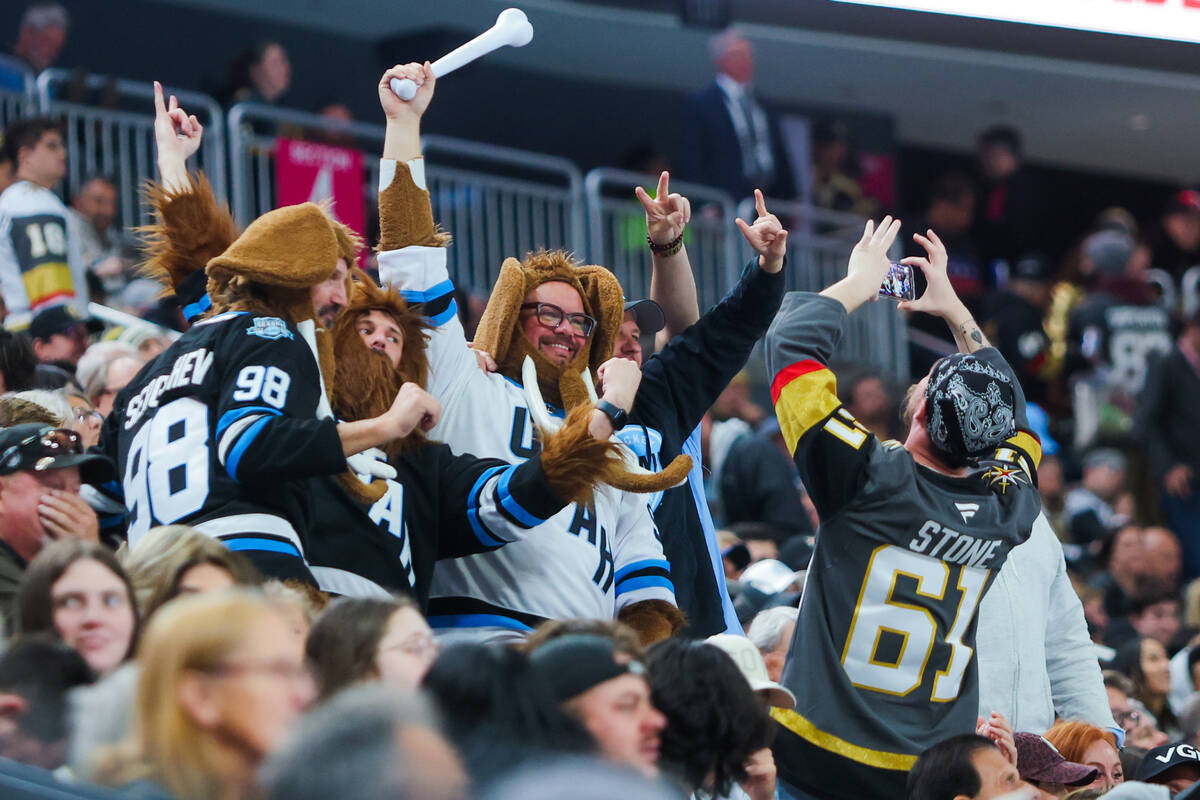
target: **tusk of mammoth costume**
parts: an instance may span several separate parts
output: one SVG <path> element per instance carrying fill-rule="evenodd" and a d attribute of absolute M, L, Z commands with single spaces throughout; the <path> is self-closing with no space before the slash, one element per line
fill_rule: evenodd
<path fill-rule="evenodd" d="M 584 369 L 581 374 L 587 393 L 590 402 L 594 405 L 598 402 L 598 397 L 591 374 L 590 369 Z"/>

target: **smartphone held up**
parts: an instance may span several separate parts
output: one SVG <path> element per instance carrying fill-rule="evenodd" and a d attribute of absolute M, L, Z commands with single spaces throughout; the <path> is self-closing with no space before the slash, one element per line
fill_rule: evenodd
<path fill-rule="evenodd" d="M 879 296 L 897 301 L 909 301 L 915 299 L 915 285 L 912 267 L 901 263 L 891 262 L 888 272 L 879 290 Z"/>

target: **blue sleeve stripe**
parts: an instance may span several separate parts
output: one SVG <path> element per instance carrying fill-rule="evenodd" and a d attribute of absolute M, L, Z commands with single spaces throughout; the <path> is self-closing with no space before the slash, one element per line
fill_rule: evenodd
<path fill-rule="evenodd" d="M 229 426 L 238 420 L 252 414 L 265 413 L 277 416 L 281 416 L 281 411 L 272 407 L 262 406 L 247 406 L 233 409 L 226 412 L 222 415 L 218 421 L 216 429 L 216 437 L 219 438 Z"/>
<path fill-rule="evenodd" d="M 542 524 L 546 520 L 527 511 L 511 494 L 509 490 L 509 482 L 518 467 L 514 465 L 506 468 L 498 483 L 496 493 L 499 503 L 514 519 L 527 528 L 532 528 Z"/>
<path fill-rule="evenodd" d="M 451 280 L 447 279 L 433 286 L 421 291 L 413 290 L 404 290 L 400 292 L 406 301 L 413 303 L 425 303 L 439 298 L 454 292 L 454 286 Z"/>
<path fill-rule="evenodd" d="M 231 478 L 237 481 L 237 470 L 241 458 L 256 437 L 272 419 L 271 417 L 264 417 L 251 425 L 238 439 L 231 449 L 225 465 L 227 472 Z"/>
<path fill-rule="evenodd" d="M 297 548 L 289 543 L 274 539 L 244 537 L 220 541 L 231 551 L 263 551 L 280 553 L 302 558 L 301 554 Z"/>
<path fill-rule="evenodd" d="M 645 569 L 661 569 L 670 572 L 670 564 L 666 560 L 656 559 L 646 559 L 629 564 L 616 572 L 615 581 L 619 583 L 626 577 L 635 572 Z"/>
<path fill-rule="evenodd" d="M 500 627 L 525 632 L 530 632 L 534 629 L 520 622 L 507 617 L 491 614 L 455 614 L 441 615 L 431 614 L 428 618 L 428 622 L 431 628 L 438 629 L 459 628 Z"/>
<path fill-rule="evenodd" d="M 202 297 L 194 302 L 184 306 L 182 309 L 182 313 L 185 320 L 190 321 L 204 313 L 210 309 L 212 305 L 211 297 L 206 293 Z"/>
<path fill-rule="evenodd" d="M 642 589 L 651 588 L 664 588 L 674 593 L 674 587 L 672 582 L 666 578 L 655 576 L 638 577 L 631 579 L 622 584 L 618 583 L 616 589 L 617 596 Z"/>
<path fill-rule="evenodd" d="M 437 328 L 443 325 L 458 314 L 458 309 L 456 301 L 452 300 L 447 308 L 443 311 L 430 318 L 431 321 Z"/>
<path fill-rule="evenodd" d="M 497 466 L 488 469 L 480 475 L 472 487 L 468 495 L 467 519 L 478 540 L 487 547 L 497 547 L 507 543 L 503 540 L 499 539 L 486 530 L 479 518 L 478 498 L 487 482 L 498 472 L 513 467 Z"/>

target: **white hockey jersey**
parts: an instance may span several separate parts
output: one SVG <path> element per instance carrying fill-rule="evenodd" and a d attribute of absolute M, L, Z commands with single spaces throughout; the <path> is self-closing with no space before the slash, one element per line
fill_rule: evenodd
<path fill-rule="evenodd" d="M 79 234 L 75 222 L 58 196 L 42 186 L 23 180 L 10 185 L 0 196 L 0 289 L 10 314 L 5 325 L 11 329 L 24 329 L 37 312 L 56 304 L 71 303 L 82 316 L 88 316 L 88 292 Z"/>
<path fill-rule="evenodd" d="M 533 530 L 527 536 L 496 551 L 438 562 L 435 568 L 428 611 L 430 624 L 440 631 L 483 629 L 527 632 L 544 620 L 578 617 L 610 619 L 625 605 L 653 598 L 675 602 L 670 573 L 647 503 L 650 498 L 601 486 L 590 506 L 571 505 Z M 378 254 L 381 281 L 400 289 L 408 301 L 423 303 L 435 328 L 429 337 L 429 384 L 427 388 L 443 405 L 443 414 L 429 436 L 447 443 L 452 450 L 519 463 L 537 454 L 534 430 L 521 384 L 502 375 L 482 372 L 468 346 L 453 297 L 453 286 L 446 269 L 446 251 L 442 248 L 414 246 Z M 383 178 L 390 180 L 392 163 L 384 162 Z M 413 177 L 422 185 L 417 169 Z"/>

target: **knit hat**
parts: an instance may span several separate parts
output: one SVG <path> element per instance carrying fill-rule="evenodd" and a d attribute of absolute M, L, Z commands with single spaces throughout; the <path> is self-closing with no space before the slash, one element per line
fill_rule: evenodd
<path fill-rule="evenodd" d="M 1015 390 L 1009 377 L 975 356 L 959 353 L 941 359 L 934 366 L 925 392 L 927 404 L 927 427 L 931 441 L 952 463 L 961 464 L 984 455 L 1015 434 Z"/>

